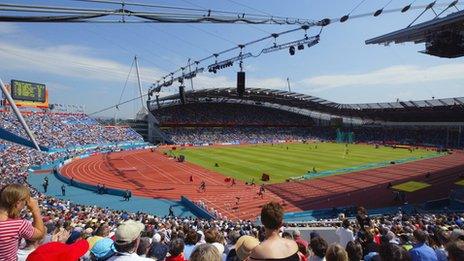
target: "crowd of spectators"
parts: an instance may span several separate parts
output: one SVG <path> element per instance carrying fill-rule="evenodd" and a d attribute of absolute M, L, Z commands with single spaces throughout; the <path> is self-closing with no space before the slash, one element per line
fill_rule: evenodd
<path fill-rule="evenodd" d="M 244 104 L 230 104 L 226 103 L 216 104 L 202 104 L 195 103 L 169 107 L 164 107 L 159 109 L 154 112 L 156 117 L 160 122 L 161 126 L 166 125 L 212 125 L 219 126 L 223 125 L 232 126 L 311 126 L 313 122 L 310 117 L 299 114 L 277 109 Z"/>
<path fill-rule="evenodd" d="M 306 128 L 296 127 L 279 128 L 275 127 L 232 127 L 230 128 L 174 128 L 164 129 L 164 133 L 176 144 L 206 144 L 231 143 L 235 144 L 244 143 L 270 143 L 282 141 L 305 140 L 313 138 L 311 135 L 310 130 Z"/>
<path fill-rule="evenodd" d="M 207 221 L 194 218 L 160 217 L 144 213 L 130 213 L 103 208 L 79 205 L 46 196 L 33 189 L 22 185 L 11 184 L 2 188 L 0 195 L 0 260 L 68 260 L 200 260 L 208 261 L 237 260 L 322 260 L 333 261 L 378 260 L 383 261 L 464 260 L 464 215 L 452 213 L 444 214 L 423 214 L 411 216 L 401 213 L 389 216 L 369 217 L 361 207 L 355 219 L 346 219 L 342 216 L 336 220 L 294 224 L 283 224 L 283 208 L 277 203 L 271 202 L 263 206 L 261 213 L 262 226 L 246 221 L 211 220 Z M 302 238 L 301 231 L 328 225 L 336 227 L 335 233 L 339 236 L 339 240 L 330 244 L 319 233 L 312 231 L 309 238 Z"/>
<path fill-rule="evenodd" d="M 29 111 L 22 113 L 25 120 L 40 145 L 45 147 L 56 148 L 65 148 L 73 146 L 80 146 L 90 144 L 100 144 L 124 141 L 144 141 L 140 135 L 130 128 L 107 127 L 103 126 L 93 119 L 84 114 L 56 113 L 48 111 Z M 22 126 L 12 111 L 0 110 L 0 127 L 22 137 L 28 137 Z"/>
<path fill-rule="evenodd" d="M 314 126 L 312 127 L 205 127 L 180 127 L 164 128 L 163 130 L 174 143 L 179 144 L 199 144 L 222 143 L 269 143 L 284 140 L 307 140 L 312 139 L 332 141 L 337 141 L 337 131 L 345 133 L 352 133 L 352 142 L 357 142 L 383 144 L 387 145 L 398 144 L 421 146 L 434 146 L 444 148 L 462 148 L 464 144 L 464 133 L 453 135 L 447 134 L 448 129 L 440 128 L 416 128 L 412 127 L 408 128 L 366 127 L 339 128 L 330 126 Z"/>

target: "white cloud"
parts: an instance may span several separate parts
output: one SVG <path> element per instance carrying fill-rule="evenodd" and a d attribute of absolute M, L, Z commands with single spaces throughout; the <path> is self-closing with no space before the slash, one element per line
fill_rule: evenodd
<path fill-rule="evenodd" d="M 4 42 L 0 42 L 0 60 L 2 60 L 0 67 L 5 66 L 9 69 L 14 69 L 39 72 L 73 78 L 111 82 L 124 82 L 130 70 L 130 62 L 126 65 L 112 60 L 97 58 L 91 54 L 88 48 L 80 46 L 68 45 L 64 45 L 49 47 L 35 47 L 33 48 Z M 143 67 L 140 71 L 143 83 L 150 83 L 164 73 L 157 68 L 150 67 Z M 135 77 L 131 77 L 131 81 L 135 81 Z"/>
<path fill-rule="evenodd" d="M 464 74 L 461 72 L 464 71 L 464 63 L 455 63 L 451 64 L 447 64 L 425 67 L 410 65 L 403 65 L 387 67 L 382 69 L 358 74 L 349 74 L 327 75 L 318 76 L 302 80 L 300 85 L 311 86 L 317 87 L 311 91 L 322 91 L 335 88 L 347 86 L 364 86 L 387 85 L 394 85 L 415 84 L 426 83 L 434 81 L 443 81 L 464 79 Z"/>

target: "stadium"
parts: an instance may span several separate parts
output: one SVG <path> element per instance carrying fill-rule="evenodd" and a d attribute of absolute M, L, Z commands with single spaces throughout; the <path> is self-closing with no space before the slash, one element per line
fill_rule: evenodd
<path fill-rule="evenodd" d="M 464 96 L 360 103 L 341 103 L 290 89 L 290 84 L 279 89 L 267 87 L 265 82 L 246 83 L 243 60 L 282 49 L 288 50 L 290 55 L 319 43 L 322 28 L 349 20 L 380 15 L 390 2 L 380 10 L 352 18 L 348 14 L 336 20 L 302 21 L 298 29 L 306 33 L 303 39 L 262 49 L 260 55 L 248 55 L 242 51 L 261 39 L 200 59 L 167 74 L 142 93 L 137 56 L 133 60 L 137 74 L 137 97 L 122 101 L 129 74 L 118 104 L 89 114 L 82 105 L 56 104 L 58 88 L 16 75 L 1 85 L 3 96 L 0 109 L 0 260 L 346 260 L 464 260 Z M 456 1 L 445 5 L 438 18 L 368 40 L 365 44 L 426 43 L 425 53 L 433 56 L 454 58 L 462 56 L 462 10 L 439 18 L 443 12 L 456 7 Z M 3 11 L 63 13 L 67 16 L 7 16 L 0 12 L 0 22 L 31 23 L 82 22 L 107 16 L 102 10 L 76 9 L 0 4 Z M 235 86 L 211 88 L 205 85 L 193 88 L 193 78 L 206 71 L 216 74 L 234 63 L 240 63 Z M 145 19 L 159 23 L 192 23 L 194 18 L 204 23 L 237 23 L 208 10 L 208 15 L 188 17 L 159 17 L 154 13 L 132 12 L 132 18 Z M 141 108 L 134 119 L 115 120 L 120 107 L 128 102 L 141 103 Z M 385 11 L 405 13 L 410 9 L 433 10 L 435 2 L 424 7 L 411 5 Z M 98 117 L 99 113 L 115 109 L 114 119 Z M 223 60 L 222 56 L 231 50 L 240 50 L 240 55 Z M 238 22 L 259 24 L 260 18 L 245 19 L 245 12 Z M 321 28 L 317 36 L 307 36 L 306 31 L 312 26 Z M 290 30 L 264 38 L 276 40 L 278 36 L 294 32 Z M 121 8 L 110 15 L 124 15 L 129 11 Z M 285 23 L 289 20 L 276 17 L 267 21 Z M 210 65 L 200 66 L 207 59 L 214 59 Z M 191 81 L 191 89 L 185 89 L 187 81 Z M 134 7 L 146 5 L 128 2 Z M 175 85 L 175 91 L 163 92 Z M 350 13 L 363 4 L 362 0 Z"/>

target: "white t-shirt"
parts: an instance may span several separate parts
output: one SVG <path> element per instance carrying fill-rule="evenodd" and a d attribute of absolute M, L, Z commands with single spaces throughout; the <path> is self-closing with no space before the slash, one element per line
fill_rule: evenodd
<path fill-rule="evenodd" d="M 338 229 L 337 227 L 336 234 L 339 236 L 340 240 L 340 245 L 345 248 L 346 248 L 347 243 L 354 240 L 353 232 L 349 229 L 341 227 L 339 227 Z"/>
<path fill-rule="evenodd" d="M 133 260 L 138 261 L 153 261 L 153 259 L 148 258 L 139 256 L 135 253 L 116 253 L 115 255 L 108 259 L 108 261 L 129 261 Z"/>

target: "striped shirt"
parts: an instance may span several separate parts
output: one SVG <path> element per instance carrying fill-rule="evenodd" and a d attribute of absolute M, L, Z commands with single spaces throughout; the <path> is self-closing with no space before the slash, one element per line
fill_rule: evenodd
<path fill-rule="evenodd" d="M 17 260 L 18 245 L 21 238 L 29 239 L 33 237 L 34 232 L 34 228 L 32 225 L 32 223 L 26 220 L 18 219 L 9 219 L 5 221 L 0 221 L 0 261 L 4 261 Z"/>

